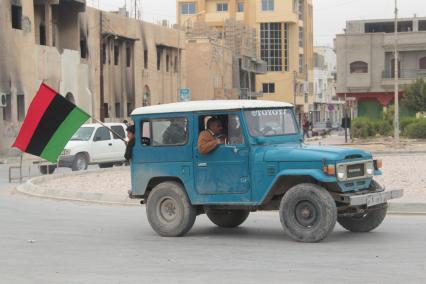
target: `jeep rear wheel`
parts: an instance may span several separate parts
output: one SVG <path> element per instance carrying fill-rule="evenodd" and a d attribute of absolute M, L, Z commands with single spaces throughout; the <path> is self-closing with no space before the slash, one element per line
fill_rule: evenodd
<path fill-rule="evenodd" d="M 220 210 L 210 209 L 206 211 L 206 214 L 211 221 L 215 224 L 220 227 L 227 228 L 233 228 L 238 226 L 242 224 L 247 218 L 249 214 L 249 211 L 245 210 Z"/>
<path fill-rule="evenodd" d="M 281 201 L 279 210 L 280 212 L 280 220 L 285 233 L 294 240 L 302 242 L 318 242 L 324 239 L 333 229 L 335 225 L 337 217 L 337 212 L 334 200 L 327 190 L 318 185 L 304 183 L 306 184 L 299 184 L 293 187 L 286 192 Z"/>
<path fill-rule="evenodd" d="M 363 214 L 360 214 L 348 217 L 338 217 L 337 222 L 343 227 L 348 230 L 352 232 L 368 232 L 378 227 L 383 221 L 386 215 L 387 211 L 387 204 L 382 204 L 368 209 L 370 210 Z"/>
<path fill-rule="evenodd" d="M 173 237 L 182 236 L 188 232 L 192 227 L 195 221 L 196 215 L 196 209 L 192 206 L 182 185 L 176 182 L 164 182 L 154 187 L 154 188 L 148 197 L 146 209 L 148 220 L 152 228 L 160 235 L 166 237 Z"/>

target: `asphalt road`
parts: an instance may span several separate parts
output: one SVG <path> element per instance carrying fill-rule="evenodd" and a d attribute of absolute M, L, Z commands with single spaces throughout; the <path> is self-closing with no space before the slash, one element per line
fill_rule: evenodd
<path fill-rule="evenodd" d="M 205 216 L 199 216 L 193 228 L 187 236 L 180 238 L 161 238 L 152 231 L 146 219 L 144 207 L 107 206 L 40 199 L 12 193 L 10 186 L 0 186 L 0 283 L 285 283 L 426 283 L 426 247 L 424 243 L 426 232 L 426 216 L 389 216 L 377 231 L 366 234 L 349 233 L 337 226 L 331 236 L 321 243 L 315 244 L 296 243 L 283 235 L 277 212 L 253 213 L 241 228 L 224 230 L 213 226 Z"/>

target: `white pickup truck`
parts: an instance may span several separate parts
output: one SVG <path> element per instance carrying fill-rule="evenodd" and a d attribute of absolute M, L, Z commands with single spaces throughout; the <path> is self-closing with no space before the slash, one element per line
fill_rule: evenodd
<path fill-rule="evenodd" d="M 89 164 L 98 164 L 100 168 L 112 167 L 115 164 L 121 164 L 125 162 L 124 155 L 126 146 L 124 142 L 114 134 L 113 134 L 104 126 L 98 123 L 91 124 L 85 124 L 81 126 L 66 145 L 59 158 L 57 165 L 48 165 L 40 166 L 40 172 L 43 174 L 52 173 L 57 166 L 62 167 L 68 167 L 75 171 L 88 169 L 87 168 Z M 126 138 L 126 125 L 122 123 L 103 123 L 108 127 L 118 134 L 123 138 Z"/>

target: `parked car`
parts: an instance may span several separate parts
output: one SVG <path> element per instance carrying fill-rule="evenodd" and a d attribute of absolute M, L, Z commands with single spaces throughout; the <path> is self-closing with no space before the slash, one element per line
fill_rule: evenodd
<path fill-rule="evenodd" d="M 104 126 L 98 123 L 94 123 L 92 124 L 84 124 L 79 128 L 66 145 L 60 156 L 57 164 L 44 165 L 39 167 L 41 174 L 52 173 L 57 166 L 70 168 L 74 171 L 83 170 L 87 169 L 89 164 L 97 164 L 102 168 L 111 167 L 115 164 L 121 164 L 125 162 L 124 155 L 126 146 L 124 142 L 114 134 L 113 134 Z M 122 123 L 105 123 L 105 125 L 113 130 L 123 138 L 126 138 L 126 125 Z"/>
<path fill-rule="evenodd" d="M 136 136 L 131 165 L 131 185 L 130 198 L 141 199 L 141 203 L 146 203 L 147 218 L 153 230 L 163 237 L 183 236 L 190 230 L 199 214 L 205 214 L 215 224 L 220 227 L 230 228 L 239 226 L 246 220 L 250 213 L 259 210 L 278 210 L 284 232 L 294 240 L 304 242 L 318 242 L 328 236 L 337 222 L 349 231 L 358 232 L 368 232 L 379 226 L 385 218 L 388 200 L 402 196 L 402 190 L 384 190 L 373 178 L 381 173 L 381 161 L 373 159 L 371 153 L 356 149 L 305 145 L 295 117 L 293 106 L 287 103 L 256 100 L 197 101 L 142 107 L 133 111 L 132 117 L 135 122 Z M 229 144 L 220 144 L 211 152 L 202 155 L 197 148 L 198 135 L 206 129 L 206 122 L 211 116 L 220 120 Z M 180 125 L 179 140 L 164 139 L 173 122 Z"/>
<path fill-rule="evenodd" d="M 312 131 L 312 136 L 322 136 L 326 135 L 330 133 L 332 129 L 331 125 L 327 125 L 327 123 L 325 122 L 317 122 L 313 124 Z"/>

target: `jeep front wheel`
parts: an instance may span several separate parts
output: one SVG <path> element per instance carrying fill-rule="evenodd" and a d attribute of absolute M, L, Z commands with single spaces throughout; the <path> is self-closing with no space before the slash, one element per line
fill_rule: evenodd
<path fill-rule="evenodd" d="M 360 214 L 352 216 L 338 217 L 337 222 L 343 227 L 348 230 L 352 232 L 368 232 L 378 227 L 383 221 L 386 215 L 387 211 L 387 204 L 382 204 L 374 207 L 369 208 L 367 212 L 363 214 Z"/>
<path fill-rule="evenodd" d="M 318 185 L 305 183 L 306 184 L 299 184 L 293 187 L 286 192 L 281 201 L 279 210 L 280 214 L 280 220 L 285 233 L 293 239 L 302 242 L 318 242 L 324 239 L 333 229 L 335 225 L 337 217 L 337 212 L 335 202 L 327 190 Z"/>
<path fill-rule="evenodd" d="M 175 182 L 163 182 L 154 187 L 154 188 L 148 197 L 146 209 L 148 220 L 151 226 L 160 236 L 169 237 L 175 237 L 182 236 L 188 232 L 192 227 L 195 221 L 196 215 L 196 209 L 192 206 L 182 185 Z"/>
<path fill-rule="evenodd" d="M 249 214 L 249 211 L 245 210 L 220 210 L 210 209 L 206 211 L 206 214 L 211 221 L 215 224 L 220 227 L 227 228 L 233 228 L 238 226 L 242 224 L 247 218 Z"/>

